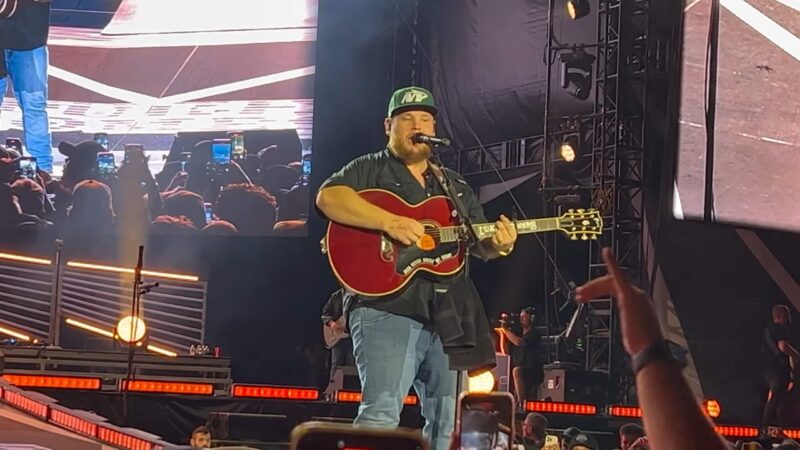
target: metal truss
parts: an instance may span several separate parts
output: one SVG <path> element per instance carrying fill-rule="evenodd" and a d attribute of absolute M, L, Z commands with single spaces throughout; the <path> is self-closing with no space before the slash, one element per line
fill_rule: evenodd
<path fill-rule="evenodd" d="M 645 90 L 647 78 L 647 45 L 649 14 L 648 0 L 599 0 L 597 15 L 597 40 L 593 44 L 567 45 L 555 42 L 551 35 L 548 50 L 551 65 L 556 63 L 560 52 L 580 50 L 594 53 L 593 90 L 593 113 L 566 120 L 562 117 L 553 117 L 548 108 L 545 113 L 545 147 L 552 150 L 544 154 L 546 190 L 559 192 L 559 178 L 555 176 L 553 154 L 563 133 L 583 128 L 582 132 L 591 148 L 589 179 L 578 179 L 580 189 L 588 191 L 592 207 L 600 211 L 605 222 L 602 237 L 588 243 L 588 279 L 606 274 L 601 255 L 602 247 L 610 247 L 633 282 L 640 285 L 644 281 L 643 246 L 643 195 Z M 584 310 L 585 336 L 585 370 L 608 374 L 610 381 L 622 384 L 627 371 L 620 343 L 615 308 L 611 298 L 592 300 Z M 545 281 L 554 283 L 546 289 L 552 295 L 547 304 L 554 309 L 560 302 L 558 267 L 546 267 Z M 549 248 L 556 263 L 562 259 L 556 239 L 551 238 Z M 551 213 L 557 213 L 558 205 L 554 196 L 549 197 Z M 619 386 L 611 396 L 616 398 L 625 387 Z M 548 96 L 553 83 L 549 75 L 547 84 Z M 573 123 L 565 129 L 564 123 Z M 551 0 L 551 12 L 555 1 Z"/>

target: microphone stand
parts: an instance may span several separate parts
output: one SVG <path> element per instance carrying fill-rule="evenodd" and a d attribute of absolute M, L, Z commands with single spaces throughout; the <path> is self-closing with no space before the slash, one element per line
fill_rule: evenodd
<path fill-rule="evenodd" d="M 134 270 L 133 293 L 131 307 L 131 316 L 134 318 L 131 325 L 130 335 L 131 341 L 136 335 L 139 322 L 140 314 L 141 295 L 148 293 L 150 290 L 159 286 L 159 282 L 144 284 L 142 280 L 141 274 L 143 263 L 143 256 L 144 246 L 140 245 L 138 249 L 138 255 L 137 264 Z M 123 422 L 128 425 L 128 393 L 130 389 L 130 384 L 134 377 L 134 370 L 133 366 L 135 351 L 135 342 L 128 342 L 127 366 L 126 375 L 123 384 Z"/>

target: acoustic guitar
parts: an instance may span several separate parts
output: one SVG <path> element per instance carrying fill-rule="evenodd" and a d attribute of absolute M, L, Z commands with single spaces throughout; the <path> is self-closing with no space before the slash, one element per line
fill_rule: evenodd
<path fill-rule="evenodd" d="M 445 279 L 455 275 L 465 266 L 466 250 L 464 243 L 466 227 L 458 222 L 452 204 L 446 196 L 433 196 L 416 205 L 409 204 L 392 192 L 379 189 L 370 189 L 358 192 L 362 198 L 392 213 L 417 219 L 426 228 L 426 233 L 415 245 L 404 246 L 381 232 L 349 226 L 331 222 L 321 243 L 335 276 L 343 286 L 353 292 L 367 296 L 382 296 L 394 293 L 401 289 L 414 277 L 421 273 L 437 279 Z M 602 233 L 603 221 L 599 212 L 593 209 L 571 210 L 559 217 L 524 220 L 515 222 L 518 234 L 561 231 L 574 240 L 586 240 L 595 239 Z M 474 231 L 481 240 L 492 236 L 495 230 L 494 223 L 473 224 Z"/>

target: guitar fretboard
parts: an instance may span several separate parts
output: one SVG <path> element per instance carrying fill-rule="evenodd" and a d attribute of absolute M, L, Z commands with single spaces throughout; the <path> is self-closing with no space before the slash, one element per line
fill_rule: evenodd
<path fill-rule="evenodd" d="M 559 218 L 553 218 L 531 219 L 516 222 L 516 227 L 519 234 L 546 232 L 559 229 Z M 440 241 L 444 243 L 453 242 L 457 241 L 464 230 L 460 225 L 455 227 L 446 227 L 440 228 Z M 484 239 L 490 237 L 494 234 L 496 227 L 494 223 L 475 224 L 473 227 L 479 239 Z"/>

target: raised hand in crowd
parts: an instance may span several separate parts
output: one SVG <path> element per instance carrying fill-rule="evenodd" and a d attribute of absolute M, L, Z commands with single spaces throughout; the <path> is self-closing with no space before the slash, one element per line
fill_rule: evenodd
<path fill-rule="evenodd" d="M 726 446 L 716 433 L 712 424 L 702 411 L 698 402 L 683 377 L 680 367 L 666 358 L 655 358 L 641 367 L 636 376 L 636 386 L 644 423 L 650 445 L 653 450 L 725 450 Z M 626 351 L 631 355 L 637 355 L 664 340 L 655 312 L 643 291 L 633 286 L 624 274 L 609 248 L 604 248 L 602 255 L 609 274 L 593 280 L 576 290 L 576 301 L 587 302 L 593 298 L 613 296 L 616 300 L 619 313 L 623 343 Z"/>
<path fill-rule="evenodd" d="M 185 189 L 189 176 L 188 172 L 182 171 L 178 171 L 172 178 L 169 184 L 165 190 L 165 192 L 172 192 L 181 189 Z"/>

